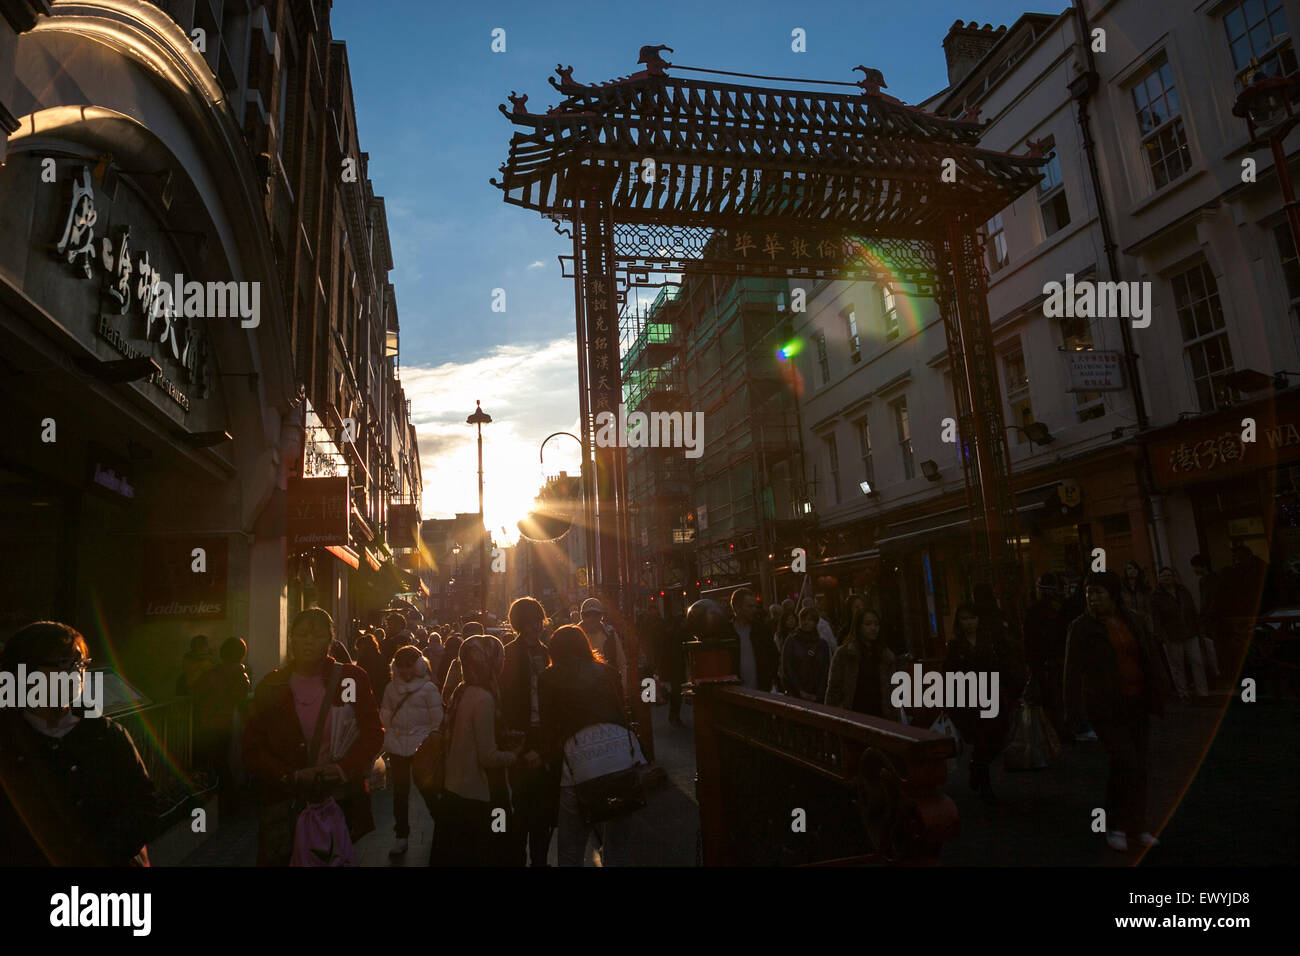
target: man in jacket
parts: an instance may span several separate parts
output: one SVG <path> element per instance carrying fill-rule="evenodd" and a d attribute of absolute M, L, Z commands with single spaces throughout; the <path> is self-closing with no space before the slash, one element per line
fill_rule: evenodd
<path fill-rule="evenodd" d="M 1086 612 L 1072 622 L 1068 630 L 1064 675 L 1067 717 L 1088 719 L 1111 757 L 1106 791 L 1107 843 L 1115 851 L 1127 851 L 1127 833 L 1136 830 L 1144 847 L 1158 842 L 1146 827 L 1150 715 L 1162 713 L 1170 682 L 1159 649 L 1144 620 L 1121 607 L 1121 582 L 1112 572 L 1094 572 L 1085 581 Z"/>
<path fill-rule="evenodd" d="M 514 819 L 508 824 L 507 833 L 512 835 L 508 864 L 545 867 L 557 810 L 559 768 L 543 759 L 544 747 L 541 737 L 539 678 L 549 663 L 545 641 L 545 611 L 540 602 L 530 596 L 513 601 L 508 614 L 508 619 L 517 636 L 505 645 L 503 670 L 500 679 L 500 707 L 506 730 L 523 735 L 524 746 L 521 761 L 508 771 Z"/>
<path fill-rule="evenodd" d="M 731 594 L 731 607 L 733 614 L 732 630 L 737 640 L 732 650 L 732 664 L 745 687 L 769 692 L 774 684 L 777 668 L 776 647 L 771 629 L 766 616 L 759 613 L 756 594 L 750 588 L 739 588 Z"/>
<path fill-rule="evenodd" d="M 1037 583 L 1039 598 L 1026 612 L 1024 626 L 1024 653 L 1034 685 L 1045 712 L 1059 733 L 1063 736 L 1069 727 L 1064 721 L 1061 684 L 1068 620 L 1064 618 L 1060 578 L 1050 571 L 1041 575 Z"/>

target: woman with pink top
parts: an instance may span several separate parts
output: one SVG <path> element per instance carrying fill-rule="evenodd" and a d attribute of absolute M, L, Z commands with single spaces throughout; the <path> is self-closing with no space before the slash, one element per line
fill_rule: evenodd
<path fill-rule="evenodd" d="M 337 662 L 327 654 L 333 640 L 333 620 L 325 610 L 315 607 L 300 611 L 291 625 L 289 657 L 285 664 L 258 683 L 242 741 L 243 764 L 257 780 L 261 797 L 258 865 L 287 866 L 291 854 L 297 816 L 313 788 L 324 786 L 341 793 L 340 802 L 353 841 L 374 829 L 367 778 L 385 737 L 367 673 L 359 666 Z"/>

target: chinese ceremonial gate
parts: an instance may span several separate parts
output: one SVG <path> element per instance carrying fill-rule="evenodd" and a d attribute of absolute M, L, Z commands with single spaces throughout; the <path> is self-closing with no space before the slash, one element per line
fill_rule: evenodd
<path fill-rule="evenodd" d="M 642 72 L 597 85 L 576 82 L 571 67 L 558 66 L 549 84 L 564 97 L 554 109 L 530 113 L 526 96 L 512 95 L 501 111 L 516 126 L 497 186 L 507 201 L 568 225 L 575 293 L 588 562 L 602 591 L 618 599 L 629 621 L 632 581 L 625 447 L 592 447 L 596 415 L 618 412 L 622 391 L 618 322 L 630 287 L 657 285 L 651 274 L 713 273 L 739 276 L 887 281 L 909 295 L 936 298 L 944 323 L 955 393 L 963 475 L 978 573 L 1014 604 L 1019 575 L 1013 548 L 1015 513 L 986 296 L 986 275 L 977 228 L 1039 181 L 1040 155 L 1015 156 L 979 147 L 980 123 L 931 115 L 882 92 L 883 76 L 864 67 L 860 82 L 824 83 L 854 90 L 829 93 L 756 87 L 670 76 L 659 46 L 641 48 Z M 631 633 L 628 659 L 637 660 L 636 635 Z"/>
<path fill-rule="evenodd" d="M 564 66 L 548 82 L 564 99 L 546 112 L 529 112 L 525 96 L 510 95 L 513 109 L 499 108 L 517 127 L 498 181 L 506 201 L 570 225 L 576 305 L 587 531 L 598 585 L 615 595 L 632 582 L 627 530 L 625 448 L 592 448 L 595 415 L 616 412 L 622 395 L 617 321 L 629 287 L 651 284 L 651 273 L 692 273 L 888 281 L 911 295 L 936 297 L 945 326 L 956 397 L 965 489 L 983 572 L 1002 592 L 1014 586 L 1013 521 L 1007 450 L 986 300 L 986 276 L 977 228 L 1038 181 L 1038 155 L 1015 156 L 979 147 L 980 123 L 934 116 L 885 94 L 880 73 L 865 68 L 854 92 L 826 93 L 753 87 L 670 76 L 659 47 L 643 47 L 643 72 L 605 83 L 580 84 Z"/>

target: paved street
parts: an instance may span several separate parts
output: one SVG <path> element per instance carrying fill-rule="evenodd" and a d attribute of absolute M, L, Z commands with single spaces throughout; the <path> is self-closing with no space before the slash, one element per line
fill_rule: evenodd
<path fill-rule="evenodd" d="M 1220 709 L 1181 705 L 1153 725 L 1151 802 L 1169 819 L 1160 835 L 1163 843 L 1142 860 L 1144 865 L 1247 865 L 1294 864 L 1300 860 L 1300 837 L 1294 808 L 1300 804 L 1300 775 L 1294 755 L 1300 750 L 1300 706 L 1295 701 L 1232 705 L 1216 737 L 1210 740 Z M 960 808 L 962 833 L 943 850 L 942 865 L 1051 866 L 1129 865 L 1140 859 L 1136 848 L 1128 854 L 1113 853 L 1089 827 L 1091 810 L 1103 801 L 1107 758 L 1095 743 L 1068 747 L 1058 765 L 1047 770 L 1009 773 L 994 765 L 994 787 L 1003 803 L 989 808 L 965 786 L 968 752 L 949 776 L 947 791 Z M 667 783 L 649 793 L 649 806 L 633 820 L 633 861 L 644 866 L 693 866 L 697 858 L 698 813 L 694 798 L 694 749 L 690 707 L 683 707 L 684 729 L 669 727 L 666 708 L 656 707 L 654 713 L 658 764 L 666 770 Z M 433 823 L 418 796 L 413 802 L 411 847 L 403 860 L 391 861 L 387 853 L 392 844 L 392 793 L 386 790 L 374 794 L 376 830 L 358 844 L 362 866 L 425 865 Z M 247 817 L 227 823 L 183 864 L 189 866 L 253 865 L 255 858 L 255 818 Z M 1176 798 L 1206 744 L 1211 748 L 1181 803 Z M 598 854 L 589 848 L 588 863 L 598 863 Z M 553 839 L 549 863 L 557 861 Z"/>

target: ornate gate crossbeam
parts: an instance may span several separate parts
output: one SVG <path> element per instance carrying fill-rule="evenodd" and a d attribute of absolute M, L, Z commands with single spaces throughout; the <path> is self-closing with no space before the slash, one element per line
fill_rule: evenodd
<path fill-rule="evenodd" d="M 526 112 L 526 97 L 514 99 L 514 110 L 499 107 L 517 126 L 498 185 L 508 202 L 548 214 L 569 215 L 572 190 L 567 178 L 576 166 L 605 166 L 618 175 L 610 198 L 619 222 L 672 223 L 725 227 L 741 222 L 753 228 L 796 222 L 876 231 L 894 236 L 924 238 L 938 235 L 949 208 L 990 216 L 1037 182 L 1041 158 L 1016 156 L 979 147 L 979 124 L 947 119 L 902 104 L 878 92 L 855 94 L 793 92 L 647 74 L 603 85 L 574 84 L 562 70 L 560 82 L 551 81 L 567 98 L 544 114 Z M 955 177 L 943 177 L 944 160 L 952 160 Z M 646 176 L 646 159 L 655 160 L 654 176 Z"/>
<path fill-rule="evenodd" d="M 650 274 L 711 274 L 816 280 L 831 279 L 885 282 L 908 295 L 933 296 L 936 261 L 933 241 L 885 236 L 863 236 L 836 230 L 830 232 L 793 228 L 789 225 L 760 229 L 738 228 L 722 230 L 698 226 L 631 223 L 616 223 L 614 231 L 615 251 L 618 267 L 632 285 L 658 285 L 663 280 L 649 281 Z M 572 256 L 560 256 L 567 277 L 571 277 Z"/>

